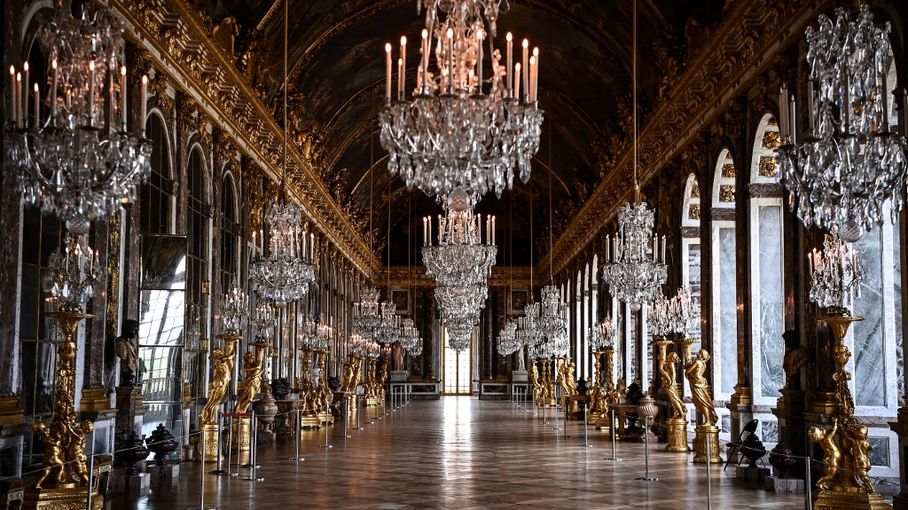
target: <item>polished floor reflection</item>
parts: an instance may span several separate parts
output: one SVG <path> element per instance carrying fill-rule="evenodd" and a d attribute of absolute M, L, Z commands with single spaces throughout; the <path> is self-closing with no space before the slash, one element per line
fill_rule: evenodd
<path fill-rule="evenodd" d="M 447 397 L 437 401 L 417 401 L 384 417 L 379 409 L 366 412 L 363 430 L 349 430 L 350 438 L 345 440 L 340 425 L 330 431 L 329 440 L 335 447 L 323 449 L 324 433 L 306 432 L 301 449 L 306 461 L 297 463 L 286 460 L 293 454 L 292 442 L 260 446 L 260 483 L 237 478 L 207 476 L 205 506 L 223 509 L 349 508 L 410 509 L 439 508 L 465 509 L 514 508 L 574 508 L 593 509 L 616 508 L 707 509 L 705 467 L 691 464 L 687 455 L 667 454 L 654 444 L 650 458 L 651 475 L 660 478 L 655 483 L 634 480 L 644 472 L 643 444 L 618 444 L 620 463 L 609 462 L 610 444 L 605 435 L 590 434 L 591 449 L 582 447 L 583 429 L 578 422 L 569 422 L 566 432 L 553 430 L 553 424 L 506 402 L 481 401 L 468 397 Z M 712 499 L 714 508 L 803 508 L 803 497 L 777 494 L 749 488 L 731 477 L 732 469 L 724 473 L 718 468 L 712 470 Z M 200 484 L 197 465 L 188 464 L 176 487 L 153 487 L 152 494 L 135 502 L 121 498 L 110 502 L 109 507 L 173 510 L 199 506 Z"/>

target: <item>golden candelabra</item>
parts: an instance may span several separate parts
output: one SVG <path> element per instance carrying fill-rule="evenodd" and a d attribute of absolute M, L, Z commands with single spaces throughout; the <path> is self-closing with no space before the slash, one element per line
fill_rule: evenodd
<path fill-rule="evenodd" d="M 594 351 L 593 356 L 594 362 L 593 381 L 590 393 L 590 401 L 587 419 L 589 424 L 595 424 L 601 415 L 607 412 L 606 393 L 603 383 L 603 378 L 601 372 L 602 367 L 601 362 L 602 351 Z"/>
<path fill-rule="evenodd" d="M 817 319 L 830 325 L 835 341 L 833 353 L 838 368 L 834 374 L 836 403 L 831 419 L 831 428 L 811 427 L 808 433 L 810 440 L 820 445 L 824 453 L 825 472 L 816 483 L 819 490 L 814 506 L 815 510 L 850 509 L 887 509 L 891 507 L 875 489 L 868 475 L 871 466 L 869 453 L 871 449 L 868 439 L 868 427 L 858 422 L 854 415 L 854 402 L 847 384 L 852 375 L 844 369 L 852 354 L 844 344 L 844 339 L 852 322 L 861 321 L 862 317 L 850 316 L 846 310 L 839 314 L 832 314 Z"/>
<path fill-rule="evenodd" d="M 301 427 L 306 428 L 318 428 L 321 423 L 319 412 L 320 388 L 316 386 L 312 369 L 312 358 L 313 350 L 305 347 L 302 351 L 302 356 L 299 399 L 302 407 L 301 420 Z"/>
<path fill-rule="evenodd" d="M 90 490 L 93 509 L 101 509 L 104 503 L 103 496 L 98 494 L 98 477 L 93 477 L 92 487 L 87 486 L 90 478 L 84 452 L 86 437 L 93 431 L 92 421 L 78 421 L 74 403 L 77 347 L 76 334 L 79 323 L 84 319 L 93 317 L 93 315 L 82 313 L 76 306 L 62 305 L 59 311 L 47 313 L 58 323 L 64 337 L 57 345 L 58 368 L 52 418 L 49 424 L 38 422 L 34 424 L 34 430 L 44 443 L 43 470 L 34 487 L 26 490 L 22 508 L 29 509 L 46 509 L 73 510 L 86 508 Z"/>
<path fill-rule="evenodd" d="M 608 409 L 608 404 L 617 404 L 620 400 L 620 395 L 613 381 L 614 377 L 614 357 L 615 351 L 614 347 L 608 346 L 602 351 L 605 356 L 605 363 L 604 367 L 605 375 L 604 387 L 605 399 L 602 405 L 602 412 L 596 421 L 595 425 L 598 430 L 610 429 L 610 421 Z"/>

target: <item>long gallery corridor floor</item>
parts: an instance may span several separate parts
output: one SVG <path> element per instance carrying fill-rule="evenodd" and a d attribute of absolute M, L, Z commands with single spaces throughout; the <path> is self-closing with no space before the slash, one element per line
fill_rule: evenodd
<path fill-rule="evenodd" d="M 314 509 L 422 509 L 431 508 L 474 509 L 535 508 L 621 509 L 625 508 L 706 509 L 705 466 L 690 464 L 690 456 L 665 453 L 662 445 L 651 444 L 650 467 L 656 483 L 634 480 L 644 472 L 643 443 L 618 443 L 618 456 L 624 460 L 615 464 L 607 459 L 611 448 L 607 436 L 590 429 L 591 448 L 583 448 L 583 430 L 580 422 L 568 422 L 567 439 L 539 417 L 503 401 L 481 401 L 468 397 L 445 397 L 438 401 L 416 401 L 384 417 L 380 408 L 364 412 L 364 430 L 349 430 L 350 438 L 344 440 L 340 424 L 328 430 L 333 448 L 322 448 L 324 431 L 306 431 L 301 445 L 302 463 L 287 460 L 293 453 L 292 440 L 259 447 L 260 482 L 244 481 L 245 471 L 238 477 L 206 476 L 205 508 L 262 510 L 299 508 Z M 747 488 L 733 477 L 731 466 L 725 474 L 719 466 L 712 469 L 714 509 L 743 508 L 803 509 L 803 496 L 777 494 Z M 152 494 L 136 501 L 112 499 L 107 508 L 178 510 L 199 506 L 199 465 L 185 463 L 178 487 L 152 488 Z"/>

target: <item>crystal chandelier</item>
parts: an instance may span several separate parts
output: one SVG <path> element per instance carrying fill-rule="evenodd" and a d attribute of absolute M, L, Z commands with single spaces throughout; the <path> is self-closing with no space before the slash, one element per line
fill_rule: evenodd
<path fill-rule="evenodd" d="M 420 337 L 417 342 L 411 345 L 407 350 L 408 354 L 412 357 L 417 357 L 421 355 L 423 348 L 422 340 Z"/>
<path fill-rule="evenodd" d="M 323 322 L 317 326 L 317 332 L 314 343 L 312 346 L 313 350 L 317 351 L 326 352 L 329 350 L 330 342 L 334 333 L 334 328 Z"/>
<path fill-rule="evenodd" d="M 445 215 L 438 215 L 437 245 L 432 245 L 433 226 L 431 216 L 423 219 L 424 244 L 422 248 L 423 261 L 426 267 L 426 273 L 441 286 L 467 286 L 485 283 L 496 260 L 497 250 L 495 243 L 495 216 L 486 216 L 483 226 L 482 214 L 473 214 L 471 201 L 459 191 L 447 200 Z"/>
<path fill-rule="evenodd" d="M 810 71 L 808 86 L 808 135 L 800 144 L 798 138 L 796 101 L 783 85 L 780 96 L 780 134 L 784 143 L 778 151 L 783 182 L 792 195 L 791 205 L 806 226 L 814 225 L 838 234 L 850 242 L 857 241 L 865 231 L 882 222 L 884 202 L 890 200 L 893 221 L 902 206 L 902 195 L 905 183 L 908 141 L 889 125 L 889 95 L 886 90 L 886 79 L 893 59 L 889 39 L 890 25 L 876 26 L 869 5 L 863 4 L 854 20 L 844 8 L 835 9 L 835 21 L 822 14 L 816 27 L 809 27 L 806 33 Z"/>
<path fill-rule="evenodd" d="M 839 236 L 832 234 L 826 234 L 824 242 L 823 252 L 814 251 L 808 255 L 811 277 L 809 299 L 821 307 L 828 308 L 831 314 L 841 313 L 846 315 L 853 303 L 853 299 L 861 296 L 860 286 L 864 278 L 864 271 L 856 250 L 847 246 Z"/>
<path fill-rule="evenodd" d="M 62 250 L 58 248 L 49 256 L 48 268 L 49 272 L 49 280 L 45 285 L 45 289 L 51 296 L 50 301 L 68 311 L 81 311 L 88 299 L 94 297 L 94 288 L 98 281 L 100 266 L 98 262 L 98 254 L 80 240 L 80 236 L 67 234 L 64 240 L 64 246 Z"/>
<path fill-rule="evenodd" d="M 417 343 L 422 342 L 418 331 L 412 318 L 406 318 L 402 320 L 399 337 L 399 341 L 403 349 L 409 352 L 415 345 Z"/>
<path fill-rule="evenodd" d="M 397 341 L 400 330 L 400 317 L 396 312 L 396 306 L 391 301 L 381 302 L 380 313 L 380 322 L 374 336 L 375 340 L 384 343 L 392 343 Z"/>
<path fill-rule="evenodd" d="M 500 355 L 510 355 L 517 351 L 520 347 L 520 343 L 517 336 L 517 323 L 512 320 L 507 320 L 499 333 L 498 337 L 497 350 Z"/>
<path fill-rule="evenodd" d="M 381 321 L 379 298 L 379 291 L 373 287 L 364 287 L 360 292 L 360 302 L 353 304 L 353 327 L 358 334 L 364 337 L 371 337 L 380 325 Z"/>
<path fill-rule="evenodd" d="M 617 335 L 617 330 L 612 318 L 609 314 L 603 321 L 591 328 L 590 333 L 590 347 L 595 352 L 603 351 L 605 348 L 614 346 Z"/>
<path fill-rule="evenodd" d="M 542 341 L 549 356 L 561 357 L 567 355 L 569 349 L 568 340 L 567 308 L 562 301 L 559 289 L 553 285 L 545 285 L 541 291 L 542 299 L 539 320 L 539 328 L 542 335 Z"/>
<path fill-rule="evenodd" d="M 275 310 L 274 306 L 268 302 L 261 302 L 256 306 L 254 322 L 256 333 L 256 338 L 262 341 L 269 341 L 274 333 L 274 328 L 276 323 Z"/>
<path fill-rule="evenodd" d="M 665 262 L 665 237 L 660 238 L 653 234 L 654 224 L 654 214 L 641 199 L 638 178 L 637 79 L 637 14 L 635 1 L 633 13 L 632 83 L 633 97 L 632 119 L 633 125 L 633 167 L 634 203 L 624 203 L 618 213 L 619 232 L 612 241 L 607 235 L 605 263 L 603 270 L 603 281 L 608 284 L 611 295 L 621 301 L 630 303 L 634 311 L 638 311 L 642 304 L 655 300 L 660 294 L 660 288 L 667 278 L 667 268 Z"/>
<path fill-rule="evenodd" d="M 302 224 L 303 209 L 287 199 L 286 182 L 288 147 L 287 129 L 288 123 L 288 102 L 287 87 L 283 86 L 283 120 L 284 132 L 282 162 L 282 171 L 278 201 L 270 205 L 265 214 L 264 221 L 267 226 L 268 242 L 268 252 L 264 250 L 264 232 L 260 233 L 263 241 L 262 254 L 250 264 L 249 275 L 252 288 L 259 296 L 269 300 L 279 307 L 283 307 L 289 302 L 303 298 L 308 292 L 310 283 L 316 282 L 315 251 L 315 243 L 314 234 L 308 234 Z M 288 39 L 287 16 L 284 18 L 284 83 L 287 84 L 288 70 Z M 253 233 L 253 245 L 257 241 Z"/>
<path fill-rule="evenodd" d="M 228 333 L 237 334 L 243 329 L 243 325 L 249 314 L 249 302 L 248 297 L 239 286 L 234 286 L 227 294 L 224 301 L 222 315 L 223 325 Z"/>
<path fill-rule="evenodd" d="M 540 332 L 538 327 L 539 317 L 539 303 L 528 303 L 524 309 L 524 315 L 518 318 L 517 322 L 518 328 L 516 334 L 520 343 L 528 347 L 528 355 L 530 359 L 537 359 L 536 348 L 540 340 Z"/>
<path fill-rule="evenodd" d="M 134 201 L 137 185 L 150 174 L 151 143 L 144 138 L 145 105 L 147 78 L 142 78 L 140 126 L 138 134 L 127 131 L 127 94 L 123 31 L 117 19 L 103 6 L 91 7 L 85 2 L 80 19 L 73 18 L 69 1 L 57 2 L 41 20 L 35 37 L 50 63 L 46 77 L 37 79 L 30 90 L 30 70 L 27 61 L 20 72 L 10 66 L 8 125 L 5 131 L 8 165 L 17 171 L 17 191 L 26 205 L 39 206 L 43 213 L 55 215 L 64 221 L 68 231 L 78 234 L 87 233 L 91 221 L 103 219 L 116 212 L 124 202 Z"/>
<path fill-rule="evenodd" d="M 434 292 L 440 315 L 444 319 L 474 315 L 478 316 L 479 312 L 483 307 L 488 295 L 488 288 L 484 285 L 472 285 L 470 286 L 446 286 L 436 287 Z"/>
<path fill-rule="evenodd" d="M 271 205 L 266 212 L 265 222 L 268 228 L 268 251 L 250 264 L 250 280 L 253 290 L 261 297 L 268 300 L 281 307 L 291 301 L 303 298 L 308 292 L 310 283 L 316 280 L 314 261 L 314 235 L 306 233 L 301 224 L 302 210 L 297 204 L 282 201 Z M 256 236 L 254 232 L 252 241 L 256 243 Z"/>
<path fill-rule="evenodd" d="M 539 51 L 534 47 L 531 56 L 528 39 L 522 41 L 522 60 L 514 64 L 513 37 L 509 32 L 506 37 L 506 62 L 502 65 L 500 50 L 494 49 L 494 39 L 501 0 L 427 0 L 425 24 L 422 34 L 418 69 L 412 97 L 405 98 L 407 59 L 407 38 L 402 36 L 397 69 L 396 100 L 392 93 L 392 45 L 386 43 L 386 103 L 379 116 L 381 145 L 389 154 L 389 170 L 403 179 L 409 187 L 416 187 L 431 196 L 445 196 L 456 189 L 476 199 L 493 189 L 499 197 L 505 187 L 511 188 L 515 165 L 521 180 L 527 183 L 531 169 L 531 159 L 538 149 L 543 112 L 537 108 Z M 484 80 L 486 50 L 492 73 Z M 435 68 L 430 67 L 431 53 L 435 54 Z"/>
<path fill-rule="evenodd" d="M 478 313 L 476 315 L 460 316 L 447 319 L 444 322 L 447 333 L 449 347 L 457 352 L 461 352 L 469 349 L 471 340 L 472 333 L 479 320 Z"/>
<path fill-rule="evenodd" d="M 301 348 L 308 350 L 315 350 L 319 340 L 319 324 L 311 318 L 300 315 L 297 321 L 297 341 Z"/>

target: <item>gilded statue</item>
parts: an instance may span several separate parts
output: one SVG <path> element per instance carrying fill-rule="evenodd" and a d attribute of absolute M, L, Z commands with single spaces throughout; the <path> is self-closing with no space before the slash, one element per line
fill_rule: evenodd
<path fill-rule="evenodd" d="M 529 375 L 529 380 L 532 385 L 533 389 L 533 397 L 534 403 L 539 403 L 541 398 L 541 384 L 539 380 L 539 374 L 537 365 L 534 361 L 531 365 L 531 369 Z"/>
<path fill-rule="evenodd" d="M 236 338 L 229 336 L 224 336 L 224 343 L 225 351 L 218 347 L 212 349 L 210 356 L 213 368 L 212 378 L 208 386 L 208 398 L 200 413 L 200 420 L 201 424 L 213 425 L 217 423 L 216 412 L 226 396 L 233 369 L 236 342 Z"/>
<path fill-rule="evenodd" d="M 658 364 L 665 393 L 673 410 L 673 418 L 678 419 L 684 419 L 686 415 L 686 409 L 679 391 L 676 378 L 676 365 L 680 362 L 680 358 L 676 352 L 669 352 L 664 359 Z"/>
<path fill-rule="evenodd" d="M 567 359 L 560 363 L 558 369 L 561 377 L 561 381 L 562 396 L 568 396 L 575 395 L 577 391 L 577 385 L 574 372 L 575 372 L 575 364 Z"/>
<path fill-rule="evenodd" d="M 41 439 L 44 446 L 43 462 L 44 467 L 41 475 L 35 485 L 41 489 L 49 478 L 52 486 L 66 481 L 66 472 L 64 468 L 65 459 L 62 433 L 62 429 L 56 427 L 50 428 L 43 422 L 36 422 L 33 426 L 33 430 Z"/>
<path fill-rule="evenodd" d="M 70 468 L 71 475 L 74 476 L 77 482 L 84 485 L 88 482 L 89 478 L 88 470 L 86 462 L 87 458 L 85 454 L 85 439 L 87 434 L 91 433 L 93 427 L 93 423 L 87 420 L 81 422 L 78 426 L 74 426 L 68 431 L 70 438 L 67 447 L 67 457 L 71 463 Z"/>
<path fill-rule="evenodd" d="M 835 436 L 838 430 L 838 423 L 837 419 L 833 418 L 832 423 L 832 428 L 827 431 L 819 427 L 810 427 L 808 434 L 810 440 L 820 445 L 824 453 L 824 463 L 826 466 L 826 471 L 824 475 L 820 477 L 816 484 L 820 489 L 832 490 L 833 486 L 832 482 L 837 474 L 841 457 L 841 452 L 835 440 Z"/>
<path fill-rule="evenodd" d="M 255 351 L 247 351 L 243 357 L 243 366 L 245 377 L 241 383 L 238 392 L 234 413 L 245 413 L 258 393 L 262 383 L 262 375 L 264 371 L 264 359 L 266 347 L 262 345 L 256 345 Z"/>
<path fill-rule="evenodd" d="M 718 417 L 713 404 L 708 382 L 705 377 L 705 373 L 708 361 L 710 360 L 710 355 L 705 349 L 701 349 L 693 360 L 688 365 L 685 371 L 685 375 L 690 383 L 692 399 L 697 410 L 704 418 L 707 425 L 715 425 L 718 421 Z"/>

